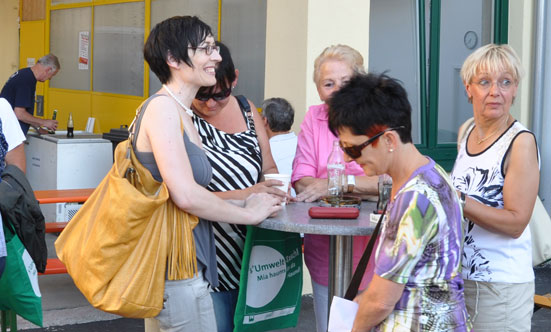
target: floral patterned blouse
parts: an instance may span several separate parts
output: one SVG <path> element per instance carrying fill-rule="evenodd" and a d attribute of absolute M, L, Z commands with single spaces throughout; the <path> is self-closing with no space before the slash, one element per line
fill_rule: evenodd
<path fill-rule="evenodd" d="M 471 325 L 465 306 L 461 273 L 462 233 L 462 211 L 456 194 L 445 171 L 428 157 L 429 163 L 416 170 L 405 184 L 397 193 L 388 208 L 388 218 L 383 225 L 376 254 L 376 264 L 375 273 L 385 279 L 405 285 L 404 291 L 391 314 L 376 327 L 375 331 L 471 331 Z"/>

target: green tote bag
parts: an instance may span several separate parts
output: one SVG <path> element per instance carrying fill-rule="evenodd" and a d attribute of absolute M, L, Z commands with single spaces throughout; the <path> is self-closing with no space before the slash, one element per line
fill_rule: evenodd
<path fill-rule="evenodd" d="M 33 323 L 39 326 L 43 325 L 42 300 L 38 284 L 38 273 L 34 262 L 18 237 L 12 230 L 4 226 L 7 254 L 5 270 L 0 278 L 0 310 L 13 310 L 20 316 Z M 1 226 L 1 217 L 0 219 L 0 228 Z"/>
<path fill-rule="evenodd" d="M 266 331 L 296 326 L 300 310 L 302 291 L 303 272 L 302 257 L 302 242 L 299 234 L 263 229 L 252 226 L 248 226 L 243 256 L 240 284 L 240 289 L 234 319 L 234 332 L 257 331 Z"/>

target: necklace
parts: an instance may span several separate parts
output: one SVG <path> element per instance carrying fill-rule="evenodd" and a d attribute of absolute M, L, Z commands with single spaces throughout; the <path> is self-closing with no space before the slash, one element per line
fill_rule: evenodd
<path fill-rule="evenodd" d="M 482 143 L 490 138 L 498 132 L 500 131 L 503 125 L 500 125 L 498 128 L 485 137 L 477 140 L 477 144 L 481 144 Z M 508 121 L 509 117 L 508 115 L 505 119 L 504 123 L 505 125 Z M 477 131 L 477 135 L 478 137 L 478 133 Z"/>
<path fill-rule="evenodd" d="M 172 98 L 184 109 L 187 114 L 191 117 L 193 116 L 193 111 L 188 107 L 183 104 L 168 87 L 167 85 L 163 84 L 163 86 Z"/>

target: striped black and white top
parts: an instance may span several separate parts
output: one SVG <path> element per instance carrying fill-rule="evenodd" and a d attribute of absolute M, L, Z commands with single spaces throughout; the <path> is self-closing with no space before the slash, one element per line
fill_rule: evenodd
<path fill-rule="evenodd" d="M 231 134 L 219 130 L 197 115 L 193 116 L 194 124 L 200 134 L 203 146 L 213 170 L 212 179 L 207 189 L 214 192 L 227 191 L 247 188 L 258 182 L 262 171 L 262 156 L 252 116 L 248 102 L 242 95 L 237 97 L 247 127 L 247 131 Z M 246 226 L 213 222 L 216 247 L 218 278 L 219 276 L 219 287 L 213 288 L 214 291 L 225 291 L 239 288 L 239 282 L 244 243 L 246 235 Z"/>

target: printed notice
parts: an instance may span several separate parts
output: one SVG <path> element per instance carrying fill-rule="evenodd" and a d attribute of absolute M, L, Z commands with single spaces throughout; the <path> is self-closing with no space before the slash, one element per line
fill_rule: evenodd
<path fill-rule="evenodd" d="M 78 62 L 79 70 L 88 70 L 89 66 L 89 32 L 87 31 L 81 31 L 83 32 L 79 32 L 79 57 Z"/>

